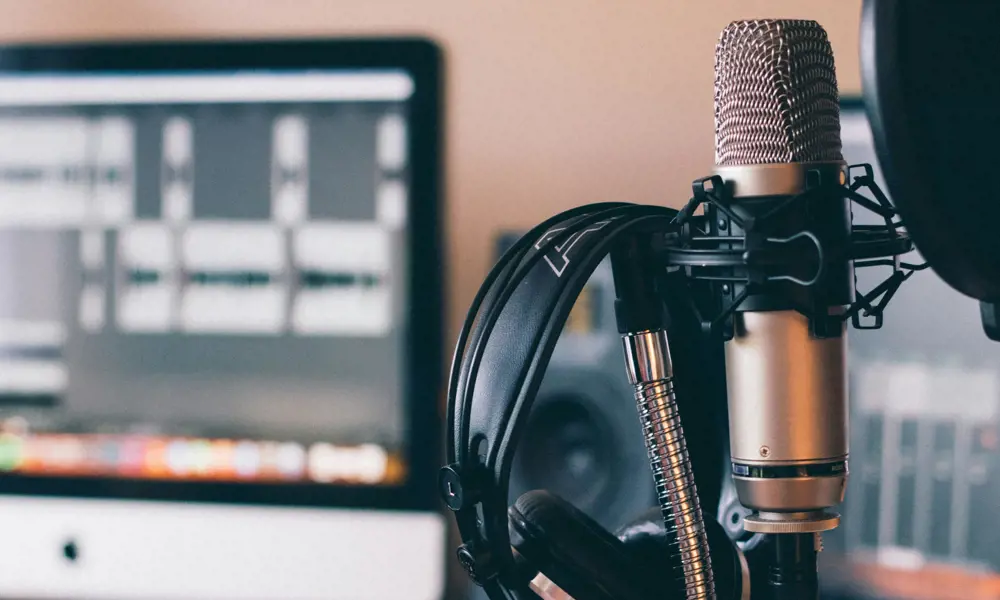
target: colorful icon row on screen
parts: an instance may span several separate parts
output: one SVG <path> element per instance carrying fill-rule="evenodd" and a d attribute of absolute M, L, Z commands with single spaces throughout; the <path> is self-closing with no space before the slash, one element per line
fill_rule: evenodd
<path fill-rule="evenodd" d="M 385 482 L 392 469 L 392 457 L 380 446 L 373 444 L 350 446 L 316 443 L 308 447 L 296 442 L 285 442 L 215 439 L 166 438 L 139 436 L 71 435 L 67 434 L 21 436 L 8 434 L 0 436 L 0 471 L 30 474 L 81 475 L 162 479 L 188 479 L 264 481 L 312 481 L 322 483 L 378 484 Z"/>

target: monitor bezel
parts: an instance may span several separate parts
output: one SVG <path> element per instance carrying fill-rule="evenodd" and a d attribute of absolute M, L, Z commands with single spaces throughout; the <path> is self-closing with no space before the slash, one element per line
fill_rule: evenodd
<path fill-rule="evenodd" d="M 442 50 L 433 40 L 417 37 L 277 40 L 205 41 L 192 40 L 130 41 L 0 45 L 0 76 L 53 74 L 57 75 L 164 74 L 178 71 L 197 74 L 230 73 L 239 70 L 301 71 L 306 70 L 404 70 L 414 81 L 414 91 L 407 104 L 410 115 L 408 139 L 411 172 L 409 227 L 420 235 L 409 235 L 407 291 L 409 301 L 405 347 L 407 388 L 403 392 L 406 411 L 406 477 L 403 484 L 391 486 L 350 486 L 310 483 L 251 483 L 174 481 L 99 477 L 32 476 L 12 473 L 0 474 L 0 495 L 31 495 L 153 501 L 173 501 L 301 507 L 330 507 L 398 510 L 438 510 L 434 476 L 440 461 L 440 408 L 443 350 L 444 278 L 440 219 L 443 187 L 442 144 Z"/>

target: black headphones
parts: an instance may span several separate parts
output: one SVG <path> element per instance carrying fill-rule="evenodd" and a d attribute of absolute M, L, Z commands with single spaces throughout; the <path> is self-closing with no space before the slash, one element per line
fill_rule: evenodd
<path fill-rule="evenodd" d="M 631 260 L 632 269 L 617 269 L 613 253 L 634 247 L 655 248 L 659 238 L 676 227 L 677 211 L 664 207 L 602 202 L 568 210 L 536 226 L 507 250 L 490 272 L 473 301 L 457 341 L 448 388 L 447 466 L 440 471 L 439 487 L 442 498 L 455 515 L 462 542 L 457 552 L 460 563 L 492 600 L 559 596 L 551 591 L 553 585 L 576 600 L 639 600 L 685 593 L 682 584 L 664 575 L 665 556 L 678 553 L 657 512 L 646 515 L 614 535 L 564 500 L 544 491 L 527 492 L 508 511 L 509 476 L 515 449 L 555 345 L 569 313 L 589 277 L 603 259 L 611 253 L 618 297 L 616 308 L 620 331 L 642 331 L 643 311 L 655 313 L 657 321 L 670 313 L 670 300 L 658 298 L 653 308 L 619 294 L 620 278 L 641 277 L 640 287 L 654 286 L 653 280 L 671 278 L 667 272 L 641 272 L 641 261 Z M 705 518 L 719 598 L 739 598 L 745 570 L 740 553 L 715 519 Z M 709 497 L 716 500 L 726 457 L 717 432 L 704 442 L 702 451 L 691 450 L 717 479 L 709 488 Z M 713 410 L 705 403 L 690 410 Z M 687 326 L 682 318 L 675 325 Z"/>

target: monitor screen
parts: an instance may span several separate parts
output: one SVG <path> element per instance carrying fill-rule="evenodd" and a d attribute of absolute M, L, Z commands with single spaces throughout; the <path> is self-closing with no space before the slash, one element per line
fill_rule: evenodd
<path fill-rule="evenodd" d="M 410 276 L 413 202 L 411 168 L 414 79 L 405 69 L 370 69 L 2 73 L 0 77 L 0 469 L 0 480 L 117 480 L 283 486 L 400 486 L 409 476 L 412 383 L 408 371 L 412 314 Z M 421 293 L 439 301 L 432 286 Z"/>

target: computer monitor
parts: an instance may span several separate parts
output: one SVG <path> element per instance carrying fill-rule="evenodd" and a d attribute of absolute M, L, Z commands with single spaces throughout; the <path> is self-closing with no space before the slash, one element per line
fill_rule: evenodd
<path fill-rule="evenodd" d="M 983 331 L 976 302 L 956 292 L 929 269 L 910 276 L 888 305 L 881 330 L 849 330 L 849 350 L 851 421 L 850 476 L 840 529 L 824 535 L 825 550 L 821 557 L 821 579 L 830 598 L 872 599 L 877 598 L 910 599 L 980 598 L 995 597 L 1000 587 L 1000 530 L 993 515 L 1000 500 L 1000 345 L 988 340 Z M 846 99 L 841 114 L 844 158 L 850 163 L 872 163 L 879 186 L 886 190 L 877 162 L 870 129 L 860 99 Z M 857 270 L 859 293 L 871 289 L 890 273 L 887 267 Z M 855 223 L 875 223 L 877 218 L 863 210 L 855 210 Z M 908 263 L 923 262 L 917 251 L 903 258 Z"/>
<path fill-rule="evenodd" d="M 442 286 L 439 240 L 440 148 L 440 55 L 432 42 L 414 39 L 228 43 L 138 43 L 0 47 L 0 532 L 0 596 L 13 597 L 190 598 L 440 598 L 443 589 L 445 526 L 433 492 L 439 440 Z"/>

